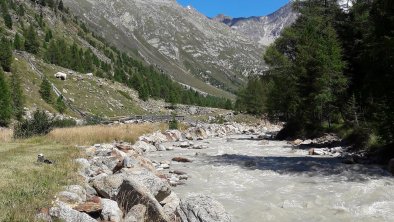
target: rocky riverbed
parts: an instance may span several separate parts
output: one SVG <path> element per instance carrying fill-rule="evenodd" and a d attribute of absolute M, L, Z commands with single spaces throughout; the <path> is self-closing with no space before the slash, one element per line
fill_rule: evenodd
<path fill-rule="evenodd" d="M 210 196 L 201 194 L 190 195 L 180 199 L 171 187 L 183 184 L 188 178 L 187 172 L 175 171 L 168 172 L 173 162 L 189 162 L 189 159 L 182 157 L 173 157 L 171 161 L 153 162 L 147 157 L 147 153 L 158 152 L 170 152 L 177 148 L 163 145 L 168 142 L 178 143 L 178 147 L 198 149 L 208 148 L 193 144 L 192 140 L 201 141 L 210 137 L 223 137 L 227 135 L 256 132 L 260 127 L 251 127 L 238 124 L 230 124 L 228 125 L 202 125 L 189 128 L 185 133 L 177 130 L 171 130 L 163 133 L 159 132 L 140 137 L 138 141 L 133 145 L 121 142 L 115 142 L 111 144 L 96 144 L 90 147 L 79 147 L 86 157 L 75 160 L 80 166 L 80 174 L 84 181 L 83 185 L 74 185 L 65 187 L 64 191 L 58 193 L 52 207 L 39 213 L 37 219 L 47 221 L 52 221 L 58 219 L 68 222 L 83 221 L 111 221 L 115 222 L 164 221 L 231 221 L 231 217 L 225 210 L 221 203 Z"/>
<path fill-rule="evenodd" d="M 197 125 L 184 132 L 175 130 L 155 133 L 141 137 L 134 145 L 119 142 L 111 144 L 97 144 L 91 147 L 80 147 L 87 157 L 76 160 L 81 166 L 81 175 L 85 180 L 85 184 L 66 187 L 64 191 L 58 194 L 54 206 L 48 211 L 37 215 L 49 221 L 56 217 L 66 221 L 249 221 L 390 221 L 394 220 L 394 180 L 387 171 L 378 166 L 353 164 L 343 164 L 343 157 L 347 153 L 340 147 L 328 148 L 320 147 L 313 150 L 304 148 L 300 144 L 310 144 L 310 141 L 296 141 L 292 143 L 268 140 L 272 137 L 271 132 L 279 129 L 274 126 L 248 126 L 237 124 L 225 125 Z"/>

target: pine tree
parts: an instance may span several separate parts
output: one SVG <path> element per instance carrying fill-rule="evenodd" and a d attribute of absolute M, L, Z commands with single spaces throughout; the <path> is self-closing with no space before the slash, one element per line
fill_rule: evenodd
<path fill-rule="evenodd" d="M 21 86 L 21 80 L 19 74 L 15 72 L 15 73 L 12 74 L 11 81 L 12 102 L 13 114 L 17 120 L 21 121 L 24 114 L 24 97 L 23 92 Z"/>
<path fill-rule="evenodd" d="M 36 54 L 39 52 L 39 48 L 40 44 L 37 35 L 37 33 L 34 28 L 33 25 L 30 25 L 29 29 L 24 31 L 25 43 L 25 50 L 30 53 Z"/>
<path fill-rule="evenodd" d="M 5 127 L 10 123 L 11 117 L 12 115 L 11 100 L 9 87 L 6 81 L 4 73 L 0 68 L 0 126 Z"/>
<path fill-rule="evenodd" d="M 11 68 L 12 60 L 12 53 L 11 44 L 8 40 L 7 38 L 3 37 L 0 41 L 0 64 L 3 70 L 9 72 L 10 72 Z"/>
<path fill-rule="evenodd" d="M 49 42 L 53 37 L 52 31 L 53 30 L 49 29 L 46 31 L 45 38 L 45 42 Z"/>
<path fill-rule="evenodd" d="M 14 42 L 14 49 L 17 50 L 22 50 L 23 48 L 23 44 L 20 36 L 17 32 L 15 35 Z"/>
<path fill-rule="evenodd" d="M 45 101 L 49 104 L 52 104 L 53 102 L 52 88 L 51 84 L 45 76 L 41 84 L 40 89 L 39 91 L 42 98 Z"/>
<path fill-rule="evenodd" d="M 331 13 L 337 5 L 335 1 L 318 1 L 310 0 L 306 2 L 301 2 L 301 15 L 294 25 L 286 29 L 281 36 L 266 52 L 265 59 L 271 68 L 268 73 L 273 80 L 275 86 L 271 87 L 270 94 L 268 101 L 268 108 L 276 115 L 286 115 L 286 119 L 298 127 L 295 131 L 313 130 L 320 127 L 326 122 L 330 125 L 334 117 L 339 111 L 338 107 L 345 92 L 347 87 L 347 80 L 343 73 L 345 65 L 342 59 L 342 49 L 336 31 L 333 26 L 333 16 Z"/>
<path fill-rule="evenodd" d="M 11 16 L 8 12 L 7 14 L 4 14 L 3 17 L 5 24 L 7 28 L 12 29 L 13 25 Z"/>
<path fill-rule="evenodd" d="M 6 2 L 7 1 L 2 1 L 1 4 L 1 8 L 4 21 L 7 28 L 12 29 L 12 20 L 11 15 L 10 15 L 8 10 L 8 6 Z"/>
<path fill-rule="evenodd" d="M 227 99 L 225 104 L 224 107 L 224 108 L 228 110 L 232 110 L 233 109 L 233 105 L 230 99 Z"/>
<path fill-rule="evenodd" d="M 63 114 L 66 110 L 67 108 L 65 102 L 64 104 L 64 99 L 62 95 L 58 97 L 56 101 L 56 109 L 59 113 Z"/>
<path fill-rule="evenodd" d="M 18 12 L 17 12 L 19 16 L 23 17 L 25 14 L 25 10 L 23 4 L 20 4 L 18 10 Z"/>
<path fill-rule="evenodd" d="M 62 0 L 60 0 L 59 4 L 58 5 L 58 9 L 61 11 L 65 10 L 64 9 L 64 5 Z"/>

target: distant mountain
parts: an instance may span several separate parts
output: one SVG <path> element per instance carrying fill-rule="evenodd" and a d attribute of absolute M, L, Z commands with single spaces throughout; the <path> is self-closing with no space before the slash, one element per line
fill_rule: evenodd
<path fill-rule="evenodd" d="M 298 16 L 298 13 L 294 12 L 292 8 L 292 4 L 290 2 L 275 12 L 269 15 L 265 16 L 256 16 L 245 18 L 232 18 L 221 14 L 211 19 L 220 22 L 226 24 L 239 33 L 249 37 L 256 43 L 263 46 L 266 46 L 272 43 L 275 39 L 279 37 L 283 29 L 288 26 L 295 22 Z"/>
<path fill-rule="evenodd" d="M 248 76 L 255 73 L 259 73 L 266 68 L 262 56 L 265 48 L 241 34 L 222 24 L 211 20 L 191 7 L 183 7 L 174 0 L 63 0 L 66 6 L 70 8 L 71 13 L 79 17 L 109 42 L 121 48 L 125 51 L 136 55 L 170 75 L 177 81 L 213 95 L 229 95 L 224 91 L 234 92 L 245 83 Z"/>

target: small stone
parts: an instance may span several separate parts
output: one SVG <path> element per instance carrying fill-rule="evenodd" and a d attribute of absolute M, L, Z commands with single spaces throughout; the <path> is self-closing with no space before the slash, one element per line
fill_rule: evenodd
<path fill-rule="evenodd" d="M 168 164 L 161 164 L 161 166 L 160 167 L 164 169 L 169 169 L 170 167 L 170 165 Z"/>
<path fill-rule="evenodd" d="M 186 172 L 178 170 L 174 170 L 169 172 L 175 174 L 179 175 L 183 175 L 188 174 Z"/>
<path fill-rule="evenodd" d="M 298 139 L 294 140 L 294 142 L 293 140 L 292 145 L 296 146 L 300 145 L 303 141 L 304 140 Z"/>
<path fill-rule="evenodd" d="M 183 157 L 175 157 L 171 159 L 173 160 L 171 161 L 180 162 L 185 162 L 183 163 L 189 162 L 193 162 L 187 158 Z"/>
<path fill-rule="evenodd" d="M 73 209 L 78 211 L 90 214 L 99 212 L 103 210 L 101 203 L 89 202 L 84 202 L 86 203 L 82 203 L 75 207 Z"/>
<path fill-rule="evenodd" d="M 190 146 L 191 145 L 187 142 L 182 142 L 182 144 L 181 142 L 179 146 L 182 148 L 186 148 Z"/>
<path fill-rule="evenodd" d="M 181 180 L 187 180 L 188 179 L 188 175 L 180 175 L 179 178 Z"/>
<path fill-rule="evenodd" d="M 160 144 L 156 146 L 158 152 L 159 151 L 166 151 L 167 150 L 165 146 L 161 144 Z"/>

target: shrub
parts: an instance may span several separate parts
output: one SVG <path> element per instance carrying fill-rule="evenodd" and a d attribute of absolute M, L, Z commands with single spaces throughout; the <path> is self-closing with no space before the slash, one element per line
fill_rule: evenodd
<path fill-rule="evenodd" d="M 38 110 L 33 114 L 33 118 L 32 119 L 24 120 L 16 125 L 14 129 L 14 137 L 17 138 L 28 138 L 34 136 L 45 135 L 49 133 L 52 129 L 53 127 L 53 123 L 51 118 L 43 111 Z"/>
<path fill-rule="evenodd" d="M 77 122 L 73 119 L 61 119 L 63 120 L 58 119 L 53 121 L 53 127 L 56 128 L 66 128 L 73 127 L 77 125 Z"/>
<path fill-rule="evenodd" d="M 371 140 L 371 133 L 368 129 L 360 127 L 358 127 L 354 129 L 353 130 L 345 139 L 345 141 L 349 144 L 351 144 L 353 149 L 356 150 L 363 150 L 367 149 L 370 144 Z"/>
<path fill-rule="evenodd" d="M 86 125 L 97 125 L 102 123 L 103 122 L 103 118 L 100 117 L 95 115 L 90 115 L 86 117 L 85 120 Z"/>
<path fill-rule="evenodd" d="M 177 120 L 176 121 L 176 116 L 177 115 L 173 114 L 173 117 L 171 121 L 169 121 L 169 129 L 171 130 L 175 130 L 179 129 L 179 124 Z"/>

